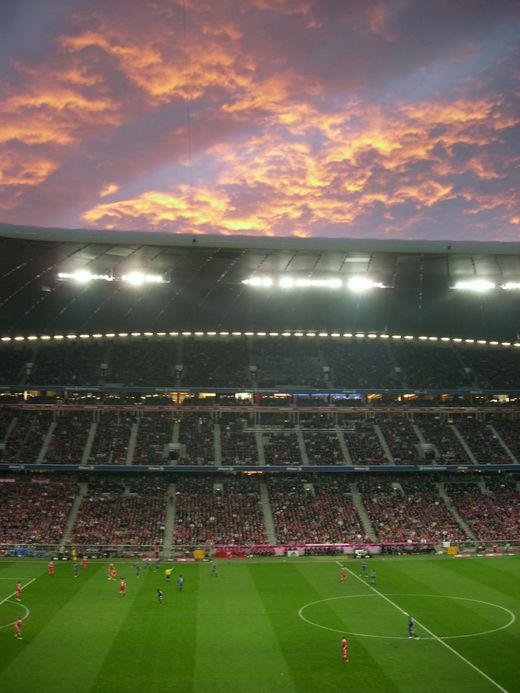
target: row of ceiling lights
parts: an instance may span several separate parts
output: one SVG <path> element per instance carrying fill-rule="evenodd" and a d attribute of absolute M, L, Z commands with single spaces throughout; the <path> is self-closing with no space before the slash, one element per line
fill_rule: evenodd
<path fill-rule="evenodd" d="M 0 341 L 9 342 L 63 340 L 115 338 L 161 337 L 169 336 L 174 337 L 206 336 L 237 337 L 243 336 L 250 337 L 309 337 L 357 339 L 385 339 L 426 342 L 459 343 L 509 347 L 520 347 L 520 342 L 514 342 L 452 337 L 421 336 L 417 337 L 410 335 L 389 335 L 385 333 L 360 332 L 352 333 L 301 331 L 267 332 L 237 331 L 172 331 L 168 332 L 131 332 L 107 333 L 54 335 L 1 337 Z"/>

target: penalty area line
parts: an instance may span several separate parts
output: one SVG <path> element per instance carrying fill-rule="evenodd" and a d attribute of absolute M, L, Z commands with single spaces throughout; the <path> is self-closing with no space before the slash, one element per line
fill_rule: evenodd
<path fill-rule="evenodd" d="M 434 639 L 454 654 L 475 671 L 482 676 L 503 693 L 508 693 L 508 691 L 475 665 L 423 624 L 414 617 L 415 622 Z M 350 569 L 342 564 L 340 561 L 336 561 L 338 565 L 345 568 L 349 573 L 359 581 L 402 613 L 403 615 L 408 616 L 407 612 L 381 592 L 371 585 L 366 583 L 363 579 Z"/>

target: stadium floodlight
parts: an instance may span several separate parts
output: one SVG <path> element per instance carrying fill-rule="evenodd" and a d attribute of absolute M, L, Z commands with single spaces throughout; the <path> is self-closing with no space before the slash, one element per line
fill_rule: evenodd
<path fill-rule="evenodd" d="M 248 331 L 243 333 L 245 334 L 243 335 L 248 336 L 254 336 L 254 332 Z M 209 332 L 208 334 L 210 334 Z"/>
<path fill-rule="evenodd" d="M 347 285 L 351 291 L 359 293 L 367 291 L 373 288 L 384 288 L 382 283 L 373 281 L 365 277 L 359 276 L 349 278 Z"/>
<path fill-rule="evenodd" d="M 91 336 L 95 339 L 98 339 L 103 337 L 104 336 L 100 333 L 95 333 Z"/>
<path fill-rule="evenodd" d="M 65 336 L 67 337 L 66 338 L 70 340 L 77 339 L 77 335 L 73 334 L 69 334 Z"/>
<path fill-rule="evenodd" d="M 90 335 L 88 334 L 81 334 L 79 335 L 80 339 L 86 339 L 90 338 Z"/>
<path fill-rule="evenodd" d="M 59 334 L 58 335 L 54 335 L 54 339 L 56 340 L 60 340 L 64 339 L 64 336 Z"/>
<path fill-rule="evenodd" d="M 409 341 L 413 341 L 414 337 L 411 335 L 406 335 L 405 334 L 404 339 Z"/>
<path fill-rule="evenodd" d="M 430 341 L 438 341 L 438 337 L 434 336 L 429 336 L 428 339 Z"/>
<path fill-rule="evenodd" d="M 157 336 L 164 336 L 167 334 L 164 332 L 157 332 L 157 334 L 156 332 Z M 146 332 L 145 334 L 147 334 Z"/>
<path fill-rule="evenodd" d="M 274 281 L 270 277 L 264 276 L 254 276 L 250 278 L 242 281 L 243 284 L 249 285 L 255 287 L 271 287 Z"/>
<path fill-rule="evenodd" d="M 207 336 L 215 336 L 217 334 L 216 331 L 209 331 L 205 334 L 207 334 Z"/>
<path fill-rule="evenodd" d="M 366 336 L 370 339 L 374 339 L 377 338 L 377 335 L 373 333 L 370 333 Z"/>
<path fill-rule="evenodd" d="M 33 341 L 38 339 L 38 337 L 33 335 L 29 336 L 26 338 L 30 341 Z"/>
<path fill-rule="evenodd" d="M 501 345 L 504 346 L 509 346 L 507 347 L 511 346 L 511 343 L 509 342 L 501 342 Z"/>
<path fill-rule="evenodd" d="M 1 341 L 6 342 L 11 341 L 11 337 L 7 336 L 5 336 L 1 338 Z"/>
<path fill-rule="evenodd" d="M 131 335 L 133 337 L 139 337 L 141 336 L 141 332 L 132 332 Z"/>
<path fill-rule="evenodd" d="M 178 336 L 179 333 L 176 331 L 172 331 L 174 332 L 169 332 L 169 335 L 172 336 Z"/>
<path fill-rule="evenodd" d="M 489 345 L 496 346 L 500 343 L 499 342 L 495 340 L 491 340 L 493 341 L 489 341 Z"/>
<path fill-rule="evenodd" d="M 487 341 L 485 340 L 477 340 L 477 343 L 483 345 L 487 344 Z"/>
<path fill-rule="evenodd" d="M 41 340 L 45 340 L 46 341 L 51 339 L 52 338 L 48 335 L 42 335 L 41 338 Z"/>
<path fill-rule="evenodd" d="M 144 336 L 151 337 L 149 336 L 154 336 L 154 333 L 152 332 L 143 332 Z"/>
<path fill-rule="evenodd" d="M 365 333 L 361 332 L 355 334 L 355 337 L 360 339 L 365 338 Z"/>
<path fill-rule="evenodd" d="M 227 331 L 220 331 L 219 334 L 221 336 L 229 336 L 229 332 Z"/>
<path fill-rule="evenodd" d="M 475 340 L 473 339 L 469 339 L 469 338 L 464 340 L 466 344 L 467 343 L 470 344 L 474 343 Z"/>
<path fill-rule="evenodd" d="M 447 337 L 441 337 L 441 341 L 445 342 L 449 342 L 451 338 Z"/>
<path fill-rule="evenodd" d="M 392 335 L 392 339 L 396 340 L 400 340 L 402 339 L 402 335 Z"/>
<path fill-rule="evenodd" d="M 115 333 L 106 333 L 105 336 L 107 338 L 115 338 Z"/>
<path fill-rule="evenodd" d="M 120 332 L 122 333 L 118 333 L 118 336 L 122 338 L 124 338 L 128 337 L 128 333 L 124 332 Z"/>
<path fill-rule="evenodd" d="M 318 335 L 320 337 L 329 337 L 328 332 L 319 332 Z"/>
<path fill-rule="evenodd" d="M 453 340 L 453 342 L 458 343 L 462 342 L 462 339 L 457 337 L 454 337 Z"/>
<path fill-rule="evenodd" d="M 93 280 L 111 281 L 115 280 L 113 276 L 106 274 L 99 274 L 93 273 L 86 269 L 82 269 L 74 272 L 59 272 L 57 276 L 58 280 L 73 280 L 81 284 L 85 284 Z"/>
<path fill-rule="evenodd" d="M 341 336 L 340 333 L 334 332 L 330 334 L 331 337 L 336 338 L 340 337 Z"/>
<path fill-rule="evenodd" d="M 426 336 L 420 336 L 417 338 L 421 341 L 425 341 L 429 338 Z"/>
<path fill-rule="evenodd" d="M 509 281 L 502 285 L 501 284 L 501 288 L 505 290 L 520 290 L 520 282 L 516 281 Z"/>
<path fill-rule="evenodd" d="M 295 332 L 294 331 L 293 336 L 298 337 L 303 337 L 303 332 L 297 331 L 299 332 Z"/>
<path fill-rule="evenodd" d="M 495 283 L 488 280 L 482 279 L 474 279 L 470 280 L 465 280 L 457 281 L 453 288 L 457 290 L 461 290 L 472 291 L 478 293 L 484 293 L 493 289 L 496 288 Z"/>

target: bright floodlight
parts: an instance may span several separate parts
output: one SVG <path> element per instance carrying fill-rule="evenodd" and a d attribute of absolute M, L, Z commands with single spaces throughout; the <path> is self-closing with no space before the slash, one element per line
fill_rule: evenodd
<path fill-rule="evenodd" d="M 351 291 L 358 292 L 363 292 L 371 289 L 375 287 L 380 288 L 384 286 L 380 283 L 375 282 L 365 277 L 351 277 L 348 282 L 348 287 Z"/>
<path fill-rule="evenodd" d="M 520 288 L 520 282 L 510 281 L 504 284 L 503 284 L 501 288 L 505 290 L 519 290 Z"/>
<path fill-rule="evenodd" d="M 495 288 L 495 284 L 489 280 L 479 279 L 470 280 L 460 281 L 456 282 L 454 288 L 458 290 L 464 290 L 482 293 L 486 292 Z"/>
<path fill-rule="evenodd" d="M 243 283 L 255 287 L 268 287 L 272 286 L 272 280 L 270 277 L 260 276 L 254 276 L 249 279 L 243 280 L 242 284 Z"/>

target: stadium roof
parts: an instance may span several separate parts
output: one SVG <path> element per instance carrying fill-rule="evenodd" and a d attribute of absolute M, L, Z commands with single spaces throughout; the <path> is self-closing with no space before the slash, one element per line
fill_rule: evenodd
<path fill-rule="evenodd" d="M 0 224 L 0 336 L 78 332 L 186 330 L 291 330 L 364 331 L 490 339 L 516 339 L 520 326 L 520 292 L 499 289 L 507 282 L 520 282 L 520 243 L 282 238 L 225 236 L 193 236 L 156 233 L 37 228 Z M 362 294 L 351 293 L 344 287 L 339 290 L 312 287 L 289 290 L 244 285 L 243 281 L 251 277 L 340 278 L 344 284 L 353 276 L 369 277 L 385 287 Z M 58 274 L 82 271 L 115 277 L 137 271 L 162 276 L 165 284 L 130 286 L 120 281 L 101 281 L 82 284 L 58 280 Z M 468 294 L 452 289 L 457 280 L 486 279 L 498 287 L 486 294 Z"/>

